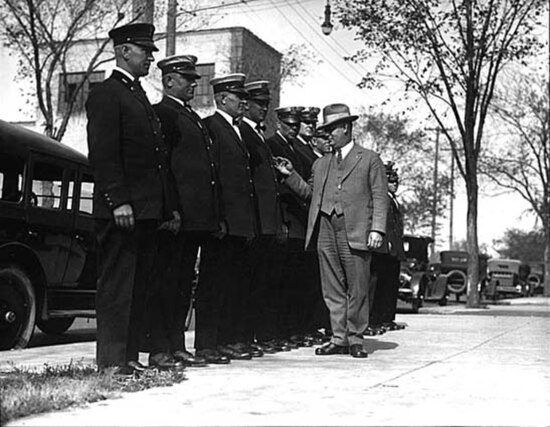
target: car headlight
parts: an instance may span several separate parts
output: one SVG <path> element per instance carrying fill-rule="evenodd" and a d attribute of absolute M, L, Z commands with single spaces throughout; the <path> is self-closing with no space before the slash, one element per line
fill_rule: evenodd
<path fill-rule="evenodd" d="M 516 285 L 516 290 L 519 292 L 521 292 L 522 288 L 521 289 L 521 285 Z"/>

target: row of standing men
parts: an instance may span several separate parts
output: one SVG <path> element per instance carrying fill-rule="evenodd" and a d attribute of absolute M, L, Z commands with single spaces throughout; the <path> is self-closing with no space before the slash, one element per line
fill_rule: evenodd
<path fill-rule="evenodd" d="M 266 354 L 330 341 L 331 319 L 321 292 L 317 253 L 303 249 L 308 223 L 308 198 L 286 183 L 289 174 L 298 174 L 305 184 L 310 179 L 314 162 L 331 151 L 326 134 L 314 131 L 319 109 L 295 107 L 275 109 L 278 119 L 277 132 L 267 139 L 263 125 L 271 100 L 268 81 L 246 82 L 243 73 L 211 79 L 216 106 L 216 113 L 202 120 L 190 106 L 199 74 L 196 70 L 197 57 L 186 54 L 159 60 L 164 94 L 162 101 L 152 107 L 142 89 L 138 78 L 147 75 L 156 49 L 153 40 L 154 27 L 149 24 L 133 24 L 113 29 L 109 34 L 115 46 L 116 67 L 111 76 L 92 91 L 87 102 L 89 158 L 96 182 L 94 204 L 100 259 L 96 307 L 98 322 L 97 362 L 100 369 L 114 366 L 118 374 L 130 374 L 146 368 L 138 362 L 138 351 L 149 351 L 149 365 L 164 369 L 229 363 L 231 359 L 246 360 Z M 200 262 L 195 298 L 195 356 L 185 348 L 185 320 L 191 303 L 197 258 Z M 384 329 L 371 327 L 364 330 L 376 335 Z M 378 323 L 395 324 L 392 318 L 374 320 Z M 385 172 L 381 190 L 387 199 Z M 336 121 L 351 124 L 349 115 Z M 380 214 L 386 216 L 387 204 Z M 380 233 L 386 233 L 382 223 Z"/>

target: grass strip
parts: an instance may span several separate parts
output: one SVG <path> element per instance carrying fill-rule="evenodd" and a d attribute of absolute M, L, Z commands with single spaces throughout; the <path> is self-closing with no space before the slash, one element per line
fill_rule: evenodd
<path fill-rule="evenodd" d="M 95 366 L 72 362 L 68 365 L 58 366 L 45 365 L 41 370 L 15 367 L 6 371 L 0 371 L 0 427 L 12 420 L 34 414 L 65 409 L 71 407 L 80 406 L 89 403 L 119 397 L 122 392 L 134 392 L 156 387 L 170 386 L 185 380 L 185 375 L 181 372 L 147 370 L 143 373 L 125 378 L 113 375 L 112 371 L 98 372 Z"/>

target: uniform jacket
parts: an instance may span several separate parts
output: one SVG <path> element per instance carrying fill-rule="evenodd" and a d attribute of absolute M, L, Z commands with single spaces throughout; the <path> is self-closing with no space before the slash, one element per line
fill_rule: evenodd
<path fill-rule="evenodd" d="M 218 170 L 220 179 L 225 222 L 228 228 L 227 234 L 231 236 L 254 237 L 257 231 L 254 188 L 249 162 L 249 154 L 245 144 L 239 137 L 231 125 L 219 113 L 215 113 L 204 120 L 216 149 Z"/>
<path fill-rule="evenodd" d="M 389 200 L 385 168 L 377 153 L 354 144 L 346 159 L 345 169 L 340 182 L 341 188 L 341 199 L 345 222 L 348 241 L 351 248 L 359 250 L 367 250 L 367 243 L 368 235 L 371 231 L 386 232 L 386 223 Z M 325 185 L 333 155 L 326 155 L 313 164 L 312 176 L 309 183 L 305 182 L 298 174 L 293 173 L 285 180 L 286 184 L 304 198 L 311 199 L 311 203 L 309 211 L 306 241 L 306 249 L 311 244 L 316 244 L 316 229 L 319 220 L 323 191 L 331 191 Z"/>
<path fill-rule="evenodd" d="M 277 175 L 272 163 L 272 154 L 268 145 L 248 123 L 242 122 L 240 126 L 241 134 L 250 154 L 250 164 L 255 190 L 259 219 L 260 233 L 266 235 L 273 235 L 278 234 L 281 230 L 282 215 L 279 197 Z"/>
<path fill-rule="evenodd" d="M 218 173 L 215 163 L 215 155 L 213 145 L 205 125 L 200 118 L 190 107 L 186 107 L 166 95 L 154 108 L 162 124 L 162 129 L 170 154 L 170 161 L 179 197 L 179 202 L 182 212 L 182 230 L 187 231 L 217 231 L 221 220 L 221 203 Z"/>
<path fill-rule="evenodd" d="M 400 211 L 399 206 L 395 197 L 388 193 L 389 203 L 389 207 L 387 215 L 386 234 L 384 237 L 383 246 L 379 252 L 387 254 L 400 260 L 405 260 L 406 258 L 403 242 L 403 234 L 404 230 L 403 217 Z"/>
<path fill-rule="evenodd" d="M 307 181 L 311 175 L 311 171 L 313 164 L 318 158 L 313 151 L 310 145 L 304 140 L 298 137 L 294 147 L 297 153 L 300 157 L 305 168 L 305 176 L 302 177 Z"/>
<path fill-rule="evenodd" d="M 307 223 L 308 203 L 301 198 L 281 182 L 279 190 L 283 212 L 283 220 L 289 229 L 289 237 L 304 239 L 306 231 Z M 284 157 L 291 161 L 294 166 L 296 172 L 303 178 L 308 175 L 306 166 L 298 154 L 295 149 L 290 148 L 289 144 L 277 133 L 266 140 L 274 156 L 279 156 Z M 293 145 L 300 143 L 296 141 L 291 141 Z"/>
<path fill-rule="evenodd" d="M 94 217 L 107 219 L 112 217 L 112 210 L 121 205 L 128 203 L 132 205 L 135 219 L 165 219 L 171 217 L 171 211 L 177 210 L 177 200 L 169 170 L 167 148 L 163 140 L 159 120 L 141 88 L 130 79 L 118 71 L 114 71 L 111 76 L 92 90 L 86 103 L 88 121 L 87 130 L 88 137 L 89 159 L 95 177 L 94 206 Z"/>

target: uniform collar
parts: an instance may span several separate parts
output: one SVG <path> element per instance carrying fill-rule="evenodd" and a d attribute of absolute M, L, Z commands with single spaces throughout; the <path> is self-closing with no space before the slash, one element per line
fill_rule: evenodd
<path fill-rule="evenodd" d="M 124 69 L 118 66 L 115 66 L 113 69 L 114 72 L 115 70 L 127 77 L 133 82 L 137 80 L 131 73 Z"/>

